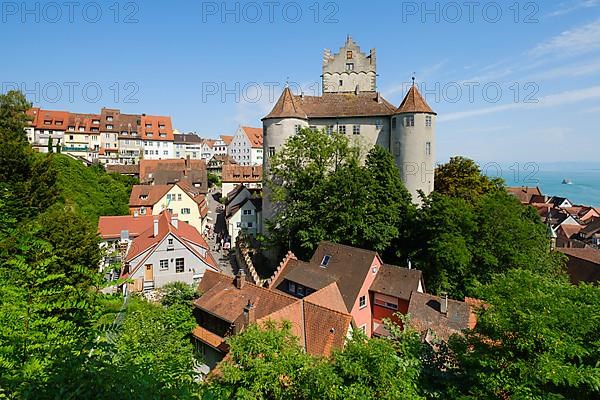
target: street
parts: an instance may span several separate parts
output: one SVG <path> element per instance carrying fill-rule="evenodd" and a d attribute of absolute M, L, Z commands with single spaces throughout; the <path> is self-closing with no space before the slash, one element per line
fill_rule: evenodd
<path fill-rule="evenodd" d="M 214 226 L 214 233 L 206 238 L 212 255 L 224 274 L 234 276 L 237 271 L 237 267 L 233 251 L 225 250 L 219 250 L 220 244 L 216 242 L 218 234 L 222 233 L 226 231 L 226 225 L 225 214 L 222 212 L 217 212 L 217 207 L 222 204 L 218 200 L 220 197 L 220 191 L 216 188 L 211 188 L 206 196 L 208 207 L 209 224 Z"/>

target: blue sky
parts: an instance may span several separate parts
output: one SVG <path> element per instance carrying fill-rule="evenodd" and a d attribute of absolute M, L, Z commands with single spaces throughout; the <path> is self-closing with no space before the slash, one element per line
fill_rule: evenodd
<path fill-rule="evenodd" d="M 378 89 L 391 103 L 400 104 L 413 72 L 429 103 L 439 115 L 437 151 L 440 162 L 459 154 L 483 161 L 514 162 L 597 161 L 600 118 L 600 0 L 535 1 L 430 2 L 354 1 L 265 1 L 249 2 L 173 1 L 111 2 L 73 2 L 71 7 L 59 2 L 8 2 L 2 2 L 0 21 L 4 56 L 0 64 L 2 90 L 25 85 L 29 98 L 41 107 L 95 113 L 103 106 L 120 108 L 123 112 L 171 115 L 176 128 L 210 137 L 233 132 L 238 124 L 260 126 L 260 118 L 268 112 L 287 81 L 309 94 L 319 89 L 323 48 L 340 49 L 349 33 L 364 51 L 377 48 Z"/>

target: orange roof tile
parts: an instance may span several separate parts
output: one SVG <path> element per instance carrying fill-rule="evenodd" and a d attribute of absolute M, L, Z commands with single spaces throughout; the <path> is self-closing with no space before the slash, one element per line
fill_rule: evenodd
<path fill-rule="evenodd" d="M 223 140 L 228 147 L 230 145 L 232 140 L 233 140 L 234 136 L 226 135 L 220 135 L 221 140 Z"/>
<path fill-rule="evenodd" d="M 432 114 L 437 115 L 429 106 L 418 90 L 415 84 L 413 84 L 401 104 L 396 110 L 395 114 L 406 113 L 428 113 Z"/>
<path fill-rule="evenodd" d="M 172 189 L 175 185 L 133 185 L 131 193 L 129 203 L 129 207 L 140 207 L 144 206 L 148 207 L 152 207 Z"/>
<path fill-rule="evenodd" d="M 99 218 L 98 231 L 101 237 L 105 239 L 116 239 L 120 237 L 122 231 L 127 230 L 130 238 L 133 238 L 138 236 L 152 226 L 153 222 L 153 215 L 147 215 L 145 216 L 102 216 Z"/>
<path fill-rule="evenodd" d="M 142 115 L 141 120 L 141 135 L 143 140 L 164 141 L 174 141 L 174 135 L 172 125 L 171 117 L 165 116 Z"/>
<path fill-rule="evenodd" d="M 252 148 L 262 148 L 263 144 L 263 128 L 256 128 L 244 126 L 241 126 L 241 128 L 244 132 Z"/>
<path fill-rule="evenodd" d="M 222 182 L 233 182 L 237 183 L 248 182 L 262 182 L 262 166 L 243 166 L 235 164 L 223 164 L 222 169 Z"/>
<path fill-rule="evenodd" d="M 307 119 L 307 114 L 303 110 L 299 104 L 294 100 L 294 96 L 288 86 L 283 91 L 280 97 L 274 106 L 271 112 L 265 117 L 262 119 L 277 118 L 294 118 Z"/>

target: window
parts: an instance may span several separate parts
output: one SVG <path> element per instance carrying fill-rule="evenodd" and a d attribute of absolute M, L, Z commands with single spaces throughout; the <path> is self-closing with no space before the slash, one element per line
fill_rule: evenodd
<path fill-rule="evenodd" d="M 252 210 L 243 210 L 243 215 L 252 215 Z"/>
<path fill-rule="evenodd" d="M 431 142 L 426 142 L 425 150 L 426 154 L 426 155 L 430 156 L 431 154 Z"/>
<path fill-rule="evenodd" d="M 74 136 L 73 135 L 69 135 L 69 140 L 72 140 L 70 141 L 74 140 Z"/>
<path fill-rule="evenodd" d="M 253 228 L 253 223 L 252 222 L 248 222 L 247 224 L 247 228 Z"/>
<path fill-rule="evenodd" d="M 107 116 L 106 120 L 109 122 L 112 122 L 113 121 L 113 117 L 111 116 Z"/>
<path fill-rule="evenodd" d="M 394 118 L 396 117 L 392 118 L 392 129 L 396 129 L 396 118 Z"/>
<path fill-rule="evenodd" d="M 326 130 L 327 134 L 332 134 L 334 130 L 334 125 L 327 125 Z"/>
<path fill-rule="evenodd" d="M 182 208 L 181 210 L 181 214 L 184 215 L 189 215 L 191 212 L 189 208 Z"/>
<path fill-rule="evenodd" d="M 75 131 L 75 127 L 73 126 L 69 126 L 68 129 L 70 131 Z"/>
<path fill-rule="evenodd" d="M 112 130 L 113 129 L 113 125 L 108 125 L 105 127 L 109 130 Z"/>
<path fill-rule="evenodd" d="M 163 151 L 163 155 L 166 156 L 168 156 L 168 150 L 164 150 L 166 151 Z"/>
<path fill-rule="evenodd" d="M 165 260 L 160 260 L 160 270 L 168 270 L 168 259 L 163 259 Z"/>
<path fill-rule="evenodd" d="M 177 201 L 182 201 L 182 194 L 180 193 L 178 194 L 177 195 Z"/>
<path fill-rule="evenodd" d="M 268 156 L 271 157 L 275 155 L 275 147 L 269 147 L 268 150 Z"/>
<path fill-rule="evenodd" d="M 361 309 L 366 307 L 366 296 L 361 296 L 359 299 L 359 308 L 361 308 Z"/>
<path fill-rule="evenodd" d="M 364 324 L 360 326 L 359 328 L 365 335 L 366 333 L 366 324 Z"/>
<path fill-rule="evenodd" d="M 339 125 L 338 128 L 338 133 L 342 134 L 346 134 L 346 126 L 344 125 Z"/>
<path fill-rule="evenodd" d="M 297 295 L 303 297 L 305 294 L 305 290 L 304 286 L 300 285 L 297 285 L 296 292 Z"/>
<path fill-rule="evenodd" d="M 323 267 L 327 267 L 330 261 L 331 257 L 330 255 L 325 255 L 322 260 L 321 265 Z"/>
<path fill-rule="evenodd" d="M 353 71 L 354 69 L 354 63 L 346 63 L 346 71 Z"/>
<path fill-rule="evenodd" d="M 301 129 L 301 125 L 297 124 L 296 126 L 295 124 L 295 133 L 298 134 L 300 133 Z"/>
<path fill-rule="evenodd" d="M 430 116 L 426 116 L 426 121 L 425 126 L 427 127 L 431 127 L 432 125 L 432 117 Z"/>
<path fill-rule="evenodd" d="M 361 126 L 362 125 L 353 125 L 353 135 L 358 135 L 360 134 Z"/>
<path fill-rule="evenodd" d="M 145 127 L 148 128 L 152 128 L 152 124 L 146 124 Z"/>
<path fill-rule="evenodd" d="M 376 120 L 376 129 L 380 130 L 383 126 L 383 122 L 380 118 L 379 120 Z"/>
<path fill-rule="evenodd" d="M 339 86 L 343 86 L 343 80 L 339 80 Z"/>
<path fill-rule="evenodd" d="M 398 309 L 398 305 L 395 303 L 391 303 L 384 301 L 380 299 L 375 299 L 375 303 L 376 305 L 391 309 L 396 310 Z"/>
<path fill-rule="evenodd" d="M 289 292 L 294 293 L 295 293 L 296 289 L 296 286 L 294 282 L 288 282 L 288 288 Z"/>
<path fill-rule="evenodd" d="M 96 125 L 99 125 L 100 124 L 100 120 L 93 120 L 92 123 Z"/>
<path fill-rule="evenodd" d="M 348 59 L 352 59 L 353 57 L 353 52 L 351 51 L 347 51 L 346 54 L 346 58 Z"/>
<path fill-rule="evenodd" d="M 185 264 L 184 258 L 177 258 L 175 261 L 175 267 L 176 273 L 182 273 L 184 272 Z"/>
<path fill-rule="evenodd" d="M 404 123 L 405 127 L 413 127 L 414 125 L 414 115 L 410 115 L 410 116 L 405 117 L 405 119 Z"/>
<path fill-rule="evenodd" d="M 173 245 L 174 241 L 174 240 L 173 238 L 169 238 L 168 241 L 168 245 Z"/>
<path fill-rule="evenodd" d="M 153 133 L 151 132 L 147 132 L 147 137 L 153 137 Z"/>

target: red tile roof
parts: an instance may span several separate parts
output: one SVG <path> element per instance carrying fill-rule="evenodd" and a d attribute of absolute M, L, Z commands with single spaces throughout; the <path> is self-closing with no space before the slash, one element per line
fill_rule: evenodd
<path fill-rule="evenodd" d="M 143 140 L 164 141 L 174 141 L 174 135 L 172 126 L 171 117 L 165 116 L 142 115 L 141 120 L 141 135 Z M 152 137 L 148 135 L 152 133 Z"/>
<path fill-rule="evenodd" d="M 226 135 L 220 135 L 221 140 L 223 140 L 228 147 L 230 145 L 232 140 L 233 140 L 234 136 Z"/>
<path fill-rule="evenodd" d="M 235 164 L 223 164 L 222 169 L 222 182 L 247 183 L 258 182 L 262 182 L 262 166 L 243 166 Z"/>
<path fill-rule="evenodd" d="M 165 210 L 158 216 L 153 217 L 158 220 L 158 234 L 154 236 L 154 226 L 150 227 L 136 238 L 132 242 L 126 257 L 126 261 L 130 261 L 144 252 L 157 246 L 168 234 L 172 234 L 177 238 L 194 254 L 218 271 L 219 269 L 210 252 L 209 246 L 203 236 L 194 227 L 183 221 L 178 221 L 177 229 L 171 222 L 172 217 L 171 213 Z M 203 256 L 189 244 L 194 244 L 206 249 L 206 256 Z M 138 268 L 143 264 L 138 263 Z M 131 275 L 135 272 L 131 270 Z"/>
<path fill-rule="evenodd" d="M 152 207 L 162 199 L 175 185 L 133 185 L 129 201 L 129 207 Z"/>
<path fill-rule="evenodd" d="M 345 308 L 343 302 L 335 284 L 319 295 L 315 293 L 303 299 L 298 299 L 286 294 L 264 288 L 245 281 L 242 288 L 238 289 L 235 284 L 235 278 L 221 274 L 207 271 L 201 281 L 198 290 L 204 294 L 194 302 L 195 307 L 205 311 L 224 321 L 232 324 L 239 323 L 246 305 L 250 302 L 255 308 L 255 322 L 261 326 L 268 321 L 288 321 L 292 323 L 292 333 L 299 338 L 300 345 L 305 348 L 308 353 L 315 355 L 329 355 L 333 349 L 339 349 L 343 347 L 348 329 L 351 323 L 352 317 L 345 312 L 339 311 L 331 308 Z M 211 340 L 217 345 L 216 339 L 205 334 L 207 340 Z M 330 299 L 333 304 L 326 304 Z"/>
<path fill-rule="evenodd" d="M 422 271 L 415 269 L 411 269 L 385 264 L 384 264 L 378 272 L 369 290 L 375 292 L 395 297 L 404 300 L 409 300 L 412 292 L 418 290 L 420 283 L 424 292 L 425 289 L 422 280 Z"/>
<path fill-rule="evenodd" d="M 262 150 L 263 144 L 263 128 L 258 128 L 243 126 L 241 128 L 244 132 L 252 148 L 261 148 Z"/>
<path fill-rule="evenodd" d="M 98 232 L 103 239 L 116 239 L 120 238 L 121 232 L 127 230 L 130 238 L 135 238 L 152 226 L 154 217 L 150 214 L 145 216 L 101 216 L 98 225 Z"/>
<path fill-rule="evenodd" d="M 508 192 L 516 197 L 521 203 L 525 204 L 529 204 L 534 196 L 542 196 L 541 190 L 537 187 L 530 187 L 524 186 L 526 187 L 511 187 L 507 188 Z"/>
<path fill-rule="evenodd" d="M 395 114 L 406 113 L 428 113 L 436 115 L 436 114 L 429 106 L 418 90 L 416 85 L 413 84 L 401 104 L 396 110 Z"/>
<path fill-rule="evenodd" d="M 412 327 L 421 332 L 433 331 L 439 339 L 447 341 L 452 334 L 459 333 L 470 326 L 471 312 L 470 306 L 465 302 L 456 300 L 448 299 L 447 313 L 441 313 L 441 302 L 444 301 L 440 297 L 424 293 L 412 292 L 410 299 L 408 311 L 411 317 L 410 323 Z"/>
<path fill-rule="evenodd" d="M 587 261 L 600 265 L 600 250 L 592 248 L 558 248 L 557 250 L 562 253 L 572 257 Z"/>
<path fill-rule="evenodd" d="M 397 108 L 384 99 L 379 93 L 373 92 L 359 92 L 358 94 L 352 93 L 325 93 L 321 96 L 315 96 L 293 95 L 294 108 L 298 111 L 298 115 L 304 115 L 304 112 L 308 118 L 353 117 L 368 116 L 391 116 Z M 291 114 L 285 111 L 279 100 L 272 112 L 262 119 L 275 118 L 279 118 L 279 115 Z M 282 97 L 288 96 L 284 91 Z M 288 111 L 291 106 L 285 106 Z M 282 98 L 279 99 L 283 102 Z"/>
<path fill-rule="evenodd" d="M 286 87 L 270 113 L 262 119 L 279 118 L 292 118 L 307 119 L 307 115 L 301 107 L 295 100 L 293 95 L 289 87 Z"/>

